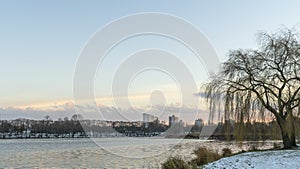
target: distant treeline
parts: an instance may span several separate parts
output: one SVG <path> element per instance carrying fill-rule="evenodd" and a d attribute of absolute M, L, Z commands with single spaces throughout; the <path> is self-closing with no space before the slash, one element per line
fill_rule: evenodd
<path fill-rule="evenodd" d="M 141 137 L 149 137 L 158 135 L 169 136 L 182 136 L 186 138 L 193 138 L 198 139 L 204 124 L 198 125 L 186 126 L 181 123 L 175 124 L 171 127 L 167 125 L 159 123 L 159 121 L 150 122 L 146 123 L 142 122 L 107 121 L 95 120 L 85 120 L 79 115 L 73 115 L 70 119 L 66 118 L 54 121 L 48 116 L 41 120 L 20 119 L 10 120 L 0 120 L 0 139 L 11 138 L 67 138 L 98 137 L 118 137 L 122 136 Z M 237 123 L 233 120 L 229 120 L 222 123 L 218 123 L 214 132 L 211 136 L 206 136 L 211 139 L 226 140 L 264 140 L 268 139 L 273 140 L 277 140 L 281 139 L 281 135 L 279 127 L 276 121 L 264 122 L 253 122 Z M 300 119 L 296 118 L 296 128 L 300 128 Z M 300 130 L 296 130 L 296 135 L 299 139 L 300 135 Z"/>
<path fill-rule="evenodd" d="M 46 138 L 53 137 L 51 138 L 60 137 L 86 137 L 85 133 L 81 125 L 80 124 L 79 120 L 72 118 L 70 121 L 67 117 L 63 120 L 54 121 L 49 118 L 49 116 L 46 116 L 45 119 L 41 120 L 20 119 L 10 120 L 1 120 L 0 123 L 0 138 Z"/>
<path fill-rule="evenodd" d="M 113 122 L 113 127 L 117 132 L 122 133 L 126 136 L 140 137 L 147 136 L 155 136 L 166 131 L 169 127 L 169 126 L 162 124 L 158 123 L 158 121 L 154 121 L 154 122 L 143 123 L 139 125 L 117 125 L 114 123 Z"/>
<path fill-rule="evenodd" d="M 135 136 L 154 136 L 165 131 L 169 127 L 159 123 L 157 121 L 148 123 L 138 122 L 109 121 L 97 120 L 83 120 L 82 115 L 73 115 L 70 119 L 66 118 L 54 121 L 48 116 L 41 120 L 22 119 L 8 120 L 0 120 L 0 139 L 11 138 L 71 138 L 94 137 L 98 137 Z"/>
<path fill-rule="evenodd" d="M 268 122 L 242 122 L 244 123 L 238 122 L 239 123 L 232 121 L 234 120 L 229 120 L 224 123 L 219 123 L 215 131 L 214 131 L 213 135 L 210 136 L 211 139 L 226 140 L 234 140 L 241 141 L 246 140 L 250 141 L 263 140 L 282 140 L 280 131 L 281 132 L 280 128 L 278 124 L 275 120 Z M 295 129 L 300 128 L 300 119 L 296 117 L 295 122 Z M 300 139 L 300 130 L 296 130 L 296 138 Z M 194 133 L 186 137 L 193 137 L 198 136 Z"/>

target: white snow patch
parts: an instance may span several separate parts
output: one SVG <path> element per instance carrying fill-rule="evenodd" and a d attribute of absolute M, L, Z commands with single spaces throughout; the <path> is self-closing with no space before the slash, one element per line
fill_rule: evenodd
<path fill-rule="evenodd" d="M 217 161 L 211 163 L 204 166 L 204 169 L 241 169 L 239 168 L 248 169 L 256 168 L 267 169 L 273 169 L 296 168 L 300 168 L 300 150 L 275 150 L 273 151 L 249 152 L 240 154 L 233 156 L 225 158 L 223 158 Z"/>

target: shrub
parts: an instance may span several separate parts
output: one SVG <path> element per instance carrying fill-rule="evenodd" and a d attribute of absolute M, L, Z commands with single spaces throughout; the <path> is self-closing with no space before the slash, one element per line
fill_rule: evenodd
<path fill-rule="evenodd" d="M 222 155 L 223 157 L 227 157 L 231 155 L 232 155 L 232 150 L 228 148 L 223 148 L 222 151 Z"/>
<path fill-rule="evenodd" d="M 197 157 L 191 161 L 191 164 L 194 165 L 201 166 L 210 162 L 216 161 L 217 160 L 221 158 L 221 156 L 217 153 L 207 149 L 206 147 L 199 147 L 198 149 L 194 151 L 194 153 Z"/>
<path fill-rule="evenodd" d="M 248 151 L 259 151 L 259 150 L 256 145 L 252 145 Z"/>
<path fill-rule="evenodd" d="M 191 167 L 184 161 L 179 157 L 170 157 L 167 161 L 162 164 L 162 169 L 191 169 Z"/>

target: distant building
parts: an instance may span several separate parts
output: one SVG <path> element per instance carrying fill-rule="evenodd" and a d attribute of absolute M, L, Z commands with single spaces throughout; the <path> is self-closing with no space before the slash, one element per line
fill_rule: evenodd
<path fill-rule="evenodd" d="M 150 114 L 143 113 L 143 123 L 145 124 L 145 128 L 148 128 L 150 122 L 158 122 L 158 117 Z"/>
<path fill-rule="evenodd" d="M 165 125 L 167 125 L 167 122 L 165 121 L 160 121 L 160 124 Z"/>
<path fill-rule="evenodd" d="M 184 121 L 182 120 L 181 120 L 177 123 L 181 126 L 184 127 L 185 125 Z"/>
<path fill-rule="evenodd" d="M 178 123 L 179 119 L 179 118 L 174 115 L 170 116 L 169 117 L 169 126 L 174 125 L 172 124 Z"/>
<path fill-rule="evenodd" d="M 143 122 L 146 123 L 153 122 L 158 120 L 158 117 L 156 116 L 144 113 L 143 114 Z"/>
<path fill-rule="evenodd" d="M 195 119 L 195 124 L 193 124 L 197 127 L 200 127 L 204 125 L 203 119 L 197 119 L 196 121 Z"/>

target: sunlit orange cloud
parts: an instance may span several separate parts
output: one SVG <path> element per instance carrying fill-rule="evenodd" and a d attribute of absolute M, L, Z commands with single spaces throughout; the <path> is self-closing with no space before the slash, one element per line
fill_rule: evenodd
<path fill-rule="evenodd" d="M 35 109 L 47 110 L 52 109 L 57 109 L 63 105 L 65 106 L 74 107 L 73 100 L 58 100 L 60 101 L 50 102 L 43 102 L 31 104 L 27 104 L 15 107 L 15 108 L 24 109 L 30 108 Z"/>
<path fill-rule="evenodd" d="M 150 95 L 152 94 L 146 93 L 139 93 L 137 94 L 123 95 L 112 96 L 100 97 L 96 98 L 95 100 L 98 106 L 107 105 L 114 106 L 119 106 L 114 104 L 117 99 L 125 99 L 129 101 L 132 104 L 136 106 L 146 106 L 150 104 Z M 174 92 L 164 92 L 166 103 L 174 103 L 181 102 L 181 100 L 180 95 Z"/>
<path fill-rule="evenodd" d="M 115 104 L 114 100 L 119 99 L 128 99 L 130 103 L 134 106 L 139 107 L 145 107 L 150 105 L 150 97 L 151 93 L 134 93 L 136 94 L 131 94 L 127 96 L 123 95 L 119 95 L 115 96 L 110 95 L 104 96 L 100 96 L 94 99 L 80 100 L 67 99 L 54 101 L 27 104 L 15 107 L 16 108 L 23 109 L 32 108 L 30 109 L 49 110 L 55 110 L 67 108 L 74 108 L 74 103 L 77 104 L 81 104 L 81 106 L 96 102 L 97 106 L 120 106 Z M 166 104 L 180 104 L 181 100 L 181 96 L 180 93 L 169 90 L 170 91 L 165 91 L 163 92 L 165 96 L 166 100 Z"/>
<path fill-rule="evenodd" d="M 55 109 L 60 109 L 62 106 L 72 108 L 74 107 L 74 100 L 70 99 L 66 99 L 64 100 L 59 100 L 51 102 L 42 102 L 38 103 L 26 104 L 18 106 L 16 106 L 13 108 L 24 109 L 30 108 L 33 109 L 40 109 L 44 110 Z M 145 102 L 148 100 L 149 100 L 149 94 L 134 94 L 136 95 L 124 96 L 114 96 L 116 97 L 110 96 L 105 96 L 94 98 L 96 99 L 92 101 L 96 101 L 98 107 L 99 106 L 113 106 L 114 104 L 114 99 L 121 98 L 127 98 L 131 101 L 140 103 Z M 87 104 L 91 102 L 91 100 L 84 100 L 86 101 L 81 101 L 86 103 L 88 103 Z"/>

